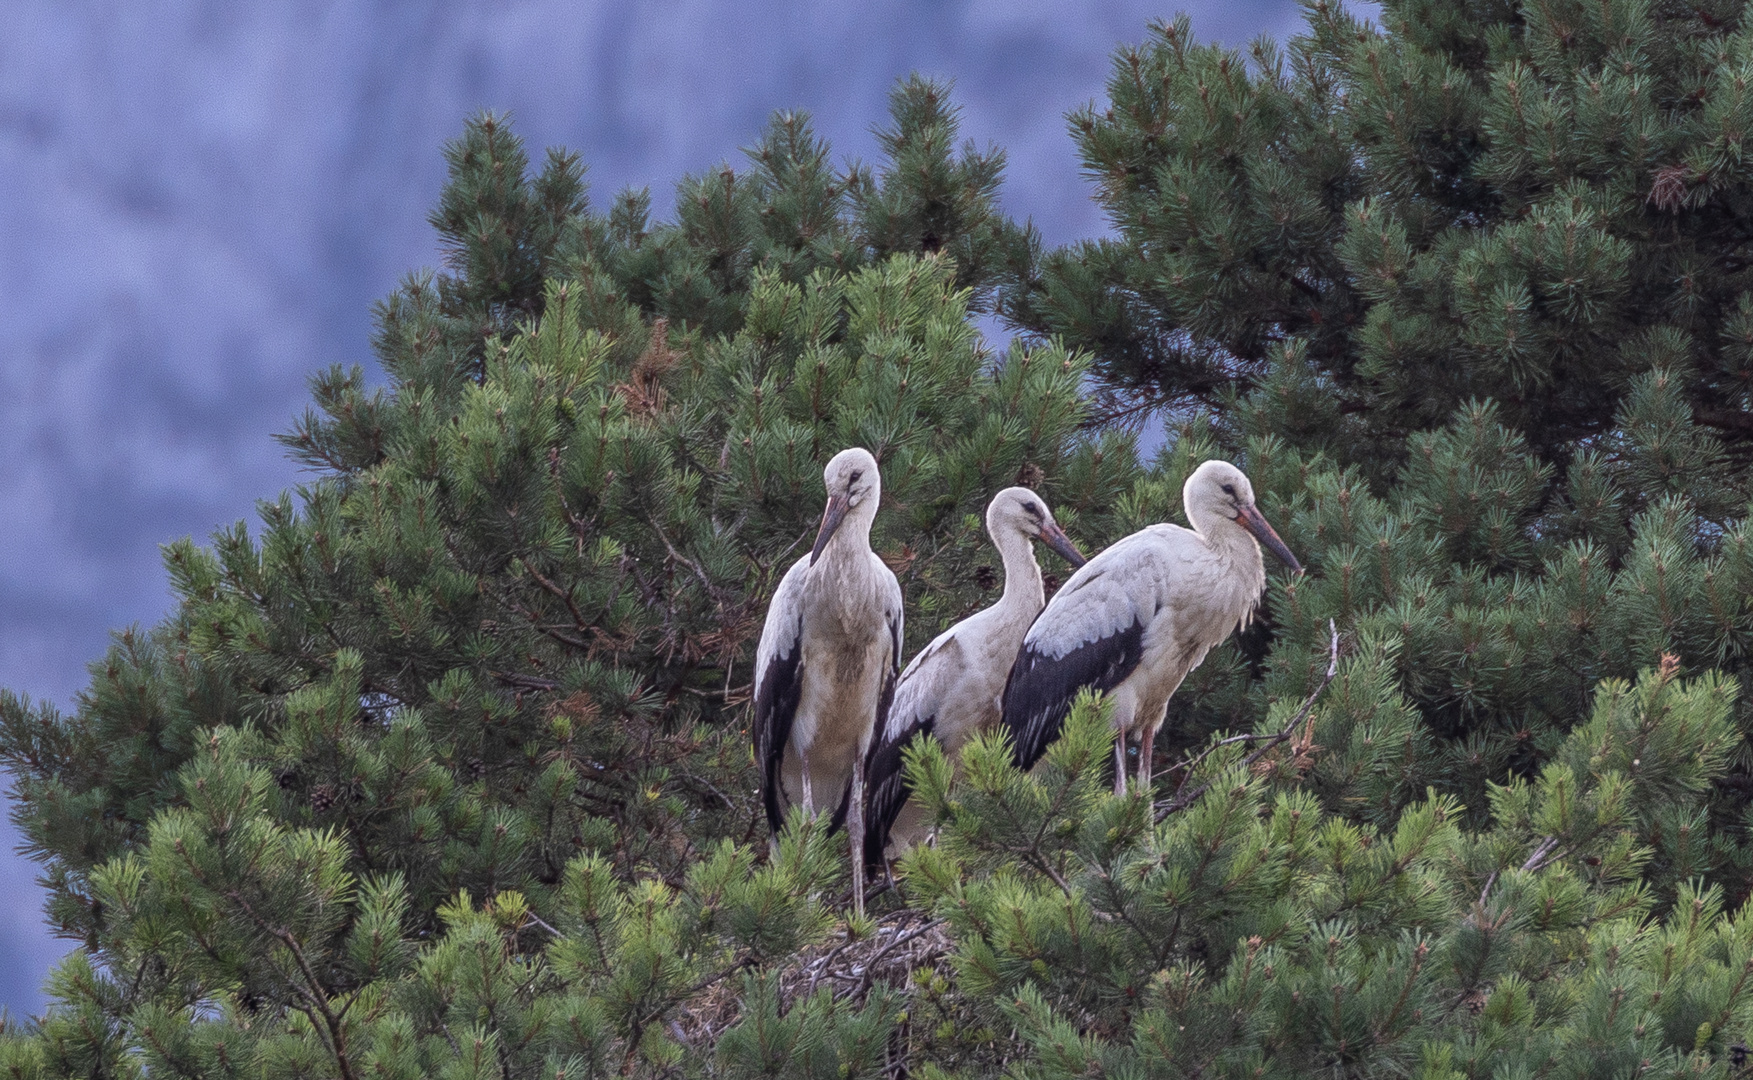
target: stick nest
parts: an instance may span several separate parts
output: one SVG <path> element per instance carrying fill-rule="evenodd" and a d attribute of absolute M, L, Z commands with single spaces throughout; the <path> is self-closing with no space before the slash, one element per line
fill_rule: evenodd
<path fill-rule="evenodd" d="M 946 975 L 953 943 L 941 922 L 918 910 L 904 907 L 879 918 L 871 935 L 852 941 L 844 924 L 823 943 L 801 952 L 779 973 L 782 1010 L 789 1011 L 798 1001 L 829 987 L 837 1000 L 851 999 L 860 1006 L 873 988 L 879 984 L 902 990 L 911 985 L 913 973 L 920 968 L 941 969 Z M 720 1035 L 740 1018 L 741 980 L 722 979 L 683 1006 L 670 1030 L 682 1044 L 703 1049 L 714 1045 Z"/>

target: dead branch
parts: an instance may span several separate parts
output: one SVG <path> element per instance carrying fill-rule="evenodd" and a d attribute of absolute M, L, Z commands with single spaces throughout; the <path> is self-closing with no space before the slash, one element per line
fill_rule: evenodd
<path fill-rule="evenodd" d="M 1559 845 L 1558 838 L 1550 836 L 1544 838 L 1520 868 L 1525 871 L 1537 871 L 1549 862 L 1549 857 Z"/>

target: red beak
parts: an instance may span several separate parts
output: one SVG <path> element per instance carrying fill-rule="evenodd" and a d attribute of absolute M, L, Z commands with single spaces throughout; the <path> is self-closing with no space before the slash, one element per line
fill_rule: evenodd
<path fill-rule="evenodd" d="M 833 494 L 829 498 L 810 557 L 810 565 L 813 566 L 844 519 L 849 509 L 849 501 L 844 494 Z"/>
<path fill-rule="evenodd" d="M 1062 529 L 1055 523 L 1050 522 L 1043 525 L 1039 534 L 1040 539 L 1064 558 L 1075 568 L 1083 566 L 1087 561 Z"/>
<path fill-rule="evenodd" d="M 1283 562 L 1295 573 L 1302 573 L 1303 569 L 1273 528 L 1253 505 L 1240 509 L 1236 522 L 1253 535 L 1258 542 Z"/>

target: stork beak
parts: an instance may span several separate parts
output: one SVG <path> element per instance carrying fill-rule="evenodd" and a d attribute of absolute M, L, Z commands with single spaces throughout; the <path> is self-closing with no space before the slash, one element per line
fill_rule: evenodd
<path fill-rule="evenodd" d="M 813 566 L 846 516 L 850 506 L 849 500 L 845 494 L 838 493 L 830 495 L 810 557 L 810 565 Z"/>
<path fill-rule="evenodd" d="M 1259 543 L 1287 565 L 1295 573 L 1302 573 L 1303 569 L 1273 528 L 1253 505 L 1240 508 L 1236 521 L 1253 536 Z"/>
<path fill-rule="evenodd" d="M 1087 561 L 1068 537 L 1061 527 L 1052 522 L 1047 522 L 1041 527 L 1039 538 L 1069 562 L 1074 568 L 1083 566 Z"/>

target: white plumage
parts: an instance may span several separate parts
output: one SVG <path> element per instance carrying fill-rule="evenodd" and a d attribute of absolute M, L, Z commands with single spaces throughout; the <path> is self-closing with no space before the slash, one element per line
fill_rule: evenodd
<path fill-rule="evenodd" d="M 1030 541 L 1043 540 L 1078 567 L 1085 561 L 1054 520 L 1044 501 L 1027 488 L 1011 487 L 996 494 L 986 512 L 987 531 L 1000 554 L 1004 569 L 1004 590 L 998 602 L 945 630 L 912 659 L 898 681 L 892 703 L 868 758 L 865 858 L 868 865 L 880 865 L 890 844 L 901 849 L 920 840 L 923 830 L 918 809 L 909 802 L 902 752 L 918 738 L 936 737 L 952 761 L 975 732 L 997 724 L 1006 675 L 1028 628 L 1045 603 L 1042 576 Z"/>
<path fill-rule="evenodd" d="M 1115 747 L 1115 792 L 1125 792 L 1124 743 L 1135 734 L 1140 741 L 1139 784 L 1149 788 L 1153 737 L 1164 721 L 1168 701 L 1188 673 L 1201 663 L 1209 650 L 1250 619 L 1266 584 L 1261 543 L 1298 573 L 1300 566 L 1256 508 L 1251 484 L 1241 471 L 1227 462 L 1207 461 L 1194 471 L 1183 486 L 1183 502 L 1192 530 L 1169 524 L 1152 525 L 1121 540 L 1091 560 L 1067 581 L 1027 632 L 1004 689 L 1002 713 L 1019 767 L 1030 768 L 1057 737 L 1078 691 L 1086 687 L 1102 691 L 1113 703 L 1112 721 L 1120 734 Z"/>
<path fill-rule="evenodd" d="M 833 799 L 833 827 L 847 824 L 851 838 L 855 907 L 862 914 L 863 764 L 878 717 L 894 688 L 902 639 L 902 595 L 897 579 L 870 547 L 869 534 L 882 495 L 877 460 L 866 450 L 852 447 L 836 455 L 823 470 L 828 499 L 814 549 L 786 572 L 770 604 L 756 656 L 754 738 L 767 816 L 775 837 L 782 830 L 787 807 L 800 801 L 811 814 L 822 808 L 821 798 Z"/>

